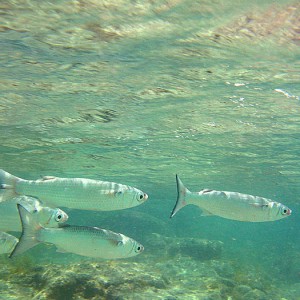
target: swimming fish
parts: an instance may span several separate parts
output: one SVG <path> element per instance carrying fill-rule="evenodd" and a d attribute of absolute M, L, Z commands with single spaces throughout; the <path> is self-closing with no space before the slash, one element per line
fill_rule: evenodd
<path fill-rule="evenodd" d="M 12 175 L 0 169 L 0 203 L 18 195 L 29 195 L 40 199 L 42 202 L 54 207 L 65 207 L 77 209 L 107 211 L 123 209 L 133 207 L 141 204 L 147 200 L 148 195 L 137 188 L 112 182 L 103 181 L 81 178 L 63 178 L 47 176 L 37 180 L 25 180 Z"/>
<path fill-rule="evenodd" d="M 0 232 L 0 254 L 9 253 L 11 253 L 15 247 L 18 242 L 18 240 L 15 236 L 8 234 L 4 232 Z"/>
<path fill-rule="evenodd" d="M 54 244 L 59 252 L 69 252 L 84 256 L 96 258 L 109 259 L 126 258 L 139 254 L 144 250 L 143 246 L 134 240 L 122 234 L 95 227 L 66 225 L 59 228 L 47 228 L 40 226 L 32 216 L 22 205 L 17 204 L 22 224 L 23 230 L 19 242 L 12 253 L 10 257 L 12 257 L 22 253 L 39 243 L 49 243 Z"/>
<path fill-rule="evenodd" d="M 171 218 L 182 208 L 187 205 L 192 204 L 201 208 L 204 216 L 215 215 L 225 218 L 239 221 L 254 222 L 260 222 L 273 221 L 281 219 L 291 215 L 292 211 L 286 206 L 280 203 L 261 197 L 244 194 L 236 192 L 220 191 L 205 189 L 198 192 L 190 192 L 183 184 L 176 174 L 177 188 L 178 195 L 177 200 L 170 217 Z"/>
<path fill-rule="evenodd" d="M 41 202 L 37 199 L 32 197 L 24 196 L 20 196 L 13 199 L 4 202 L 0 202 L 0 231 L 14 231 L 21 232 L 22 230 L 21 222 L 18 211 L 17 206 L 18 203 L 23 205 L 27 210 L 35 215 L 38 223 L 45 227 L 57 227 L 68 220 L 68 216 L 65 212 L 58 208 L 52 208 L 43 206 Z"/>

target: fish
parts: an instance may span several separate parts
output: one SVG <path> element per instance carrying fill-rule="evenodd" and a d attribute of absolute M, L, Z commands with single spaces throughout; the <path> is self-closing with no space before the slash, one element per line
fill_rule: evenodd
<path fill-rule="evenodd" d="M 171 213 L 170 218 L 174 217 L 177 212 L 184 207 L 191 204 L 199 207 L 202 211 L 202 216 L 210 216 L 215 215 L 224 218 L 238 221 L 251 222 L 260 222 L 275 221 L 290 216 L 292 212 L 288 207 L 280 203 L 267 198 L 234 192 L 212 190 L 208 189 L 204 189 L 199 192 L 192 192 L 187 189 L 176 174 L 177 190 L 177 201 Z"/>
<path fill-rule="evenodd" d="M 4 232 L 0 232 L 0 254 L 2 254 L 11 253 L 17 244 L 19 240 L 14 236 Z"/>
<path fill-rule="evenodd" d="M 22 230 L 21 222 L 18 211 L 17 206 L 18 203 L 23 205 L 27 210 L 35 215 L 37 219 L 38 223 L 45 227 L 58 227 L 64 223 L 68 220 L 68 215 L 62 210 L 58 208 L 52 208 L 41 205 L 43 204 L 37 199 L 32 197 L 24 196 L 20 196 L 7 201 L 0 203 L 0 231 L 10 231 L 21 232 Z"/>
<path fill-rule="evenodd" d="M 85 256 L 105 259 L 129 257 L 139 254 L 144 250 L 143 246 L 134 240 L 122 234 L 113 232 L 108 230 L 95 227 L 65 225 L 58 228 L 46 228 L 40 225 L 30 212 L 24 208 L 21 204 L 17 204 L 17 206 L 22 224 L 22 233 L 20 240 L 11 256 L 12 257 L 20 254 L 39 243 L 47 243 L 54 244 L 57 248 L 59 252 L 69 252 Z"/>
<path fill-rule="evenodd" d="M 81 178 L 63 178 L 50 176 L 46 176 L 37 180 L 27 180 L 19 178 L 3 170 L 0 170 L 0 203 L 18 195 L 29 195 L 35 197 L 50 206 L 57 207 L 66 207 L 74 209 L 105 211 L 110 211 L 130 208 L 142 204 L 148 199 L 148 195 L 137 188 L 112 182 Z"/>
<path fill-rule="evenodd" d="M 13 257 L 22 253 L 40 243 L 47 243 L 54 244 L 59 252 L 68 252 L 92 258 L 110 259 L 127 258 L 140 254 L 145 249 L 142 245 L 133 239 L 126 236 L 120 233 L 116 233 L 109 230 L 96 227 L 69 225 L 65 225 L 58 228 L 46 228 L 42 226 L 33 218 L 32 213 L 28 212 L 21 204 L 17 204 L 22 224 L 22 233 L 18 243 L 9 257 Z"/>

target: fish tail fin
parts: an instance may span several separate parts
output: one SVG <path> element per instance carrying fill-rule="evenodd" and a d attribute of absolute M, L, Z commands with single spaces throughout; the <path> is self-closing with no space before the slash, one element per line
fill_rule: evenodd
<path fill-rule="evenodd" d="M 18 243 L 12 252 L 9 257 L 11 258 L 20 254 L 33 247 L 39 243 L 37 239 L 37 235 L 38 231 L 42 228 L 38 223 L 33 217 L 31 213 L 26 210 L 21 204 L 17 204 L 22 226 L 22 233 Z"/>
<path fill-rule="evenodd" d="M 0 202 L 4 202 L 4 201 L 8 200 L 17 196 L 17 194 L 15 190 L 15 186 L 16 182 L 18 179 L 19 178 L 1 169 L 0 170 Z"/>
<path fill-rule="evenodd" d="M 186 202 L 186 194 L 191 192 L 184 186 L 184 185 L 177 174 L 176 174 L 177 192 L 177 200 L 175 205 L 171 213 L 170 218 L 171 218 L 182 208 L 189 203 Z"/>

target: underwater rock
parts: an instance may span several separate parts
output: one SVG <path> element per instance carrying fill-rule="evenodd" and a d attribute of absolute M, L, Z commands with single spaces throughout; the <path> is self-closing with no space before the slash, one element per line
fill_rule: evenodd
<path fill-rule="evenodd" d="M 299 299 L 300 291 L 300 282 L 292 285 L 287 285 L 285 290 L 283 292 L 284 296 L 285 294 L 285 299 Z"/>
<path fill-rule="evenodd" d="M 193 238 L 188 238 L 168 237 L 157 234 L 152 234 L 151 236 L 144 238 L 145 242 L 143 243 L 149 245 L 148 251 L 155 251 L 160 248 L 160 254 L 173 257 L 179 255 L 188 256 L 196 260 L 208 260 L 217 259 L 221 257 L 223 248 L 223 243 L 219 241 L 211 241 L 203 239 Z"/>
<path fill-rule="evenodd" d="M 220 282 L 226 286 L 226 287 L 231 288 L 235 287 L 236 284 L 235 281 L 227 278 L 221 277 L 220 280 Z"/>
<path fill-rule="evenodd" d="M 217 262 L 212 262 L 214 269 L 216 272 L 220 277 L 233 279 L 235 274 L 235 271 L 231 264 L 226 263 L 222 261 L 215 261 Z"/>
<path fill-rule="evenodd" d="M 143 268 L 139 270 L 137 264 L 132 264 L 133 268 L 126 264 L 121 263 L 119 267 L 117 263 L 96 263 L 92 264 L 83 264 L 73 265 L 71 270 L 67 270 L 63 273 L 57 274 L 53 268 L 50 273 L 48 271 L 48 281 L 49 283 L 43 293 L 46 299 L 99 299 L 99 297 L 105 299 L 130 299 L 129 296 L 142 289 L 165 289 L 166 285 L 165 281 L 154 273 Z"/>
<path fill-rule="evenodd" d="M 89 274 L 85 274 L 72 272 L 67 272 L 60 276 L 54 277 L 50 283 L 47 287 L 46 291 L 47 295 L 47 298 L 52 299 L 73 299 L 76 295 L 81 294 L 83 299 L 88 299 L 93 297 L 97 295 L 102 296 L 104 295 L 104 291 L 98 288 L 96 283 L 93 279 Z"/>
<path fill-rule="evenodd" d="M 23 299 L 50 300 L 63 299 L 67 300 L 102 299 L 117 299 L 128 300 L 137 299 L 141 300 L 158 299 L 172 300 L 177 299 L 202 299 L 213 300 L 230 299 L 247 300 L 264 300 L 297 299 L 296 294 L 288 293 L 279 286 L 265 284 L 265 291 L 249 286 L 252 281 L 252 276 L 261 276 L 261 274 L 254 273 L 248 268 L 243 268 L 244 281 L 249 281 L 249 285 L 236 281 L 235 277 L 221 277 L 216 271 L 218 263 L 222 266 L 220 273 L 225 276 L 226 272 L 230 275 L 231 263 L 226 260 L 199 260 L 186 255 L 172 256 L 161 258 L 159 250 L 155 257 L 144 257 L 144 261 L 135 259 L 108 261 L 82 261 L 75 264 L 72 259 L 61 264 L 23 264 L 21 260 L 13 268 L 14 260 L 8 260 L 0 266 L 0 284 L 1 292 L 0 299 Z M 165 240 L 174 239 L 159 237 Z M 32 263 L 37 262 L 32 259 Z M 287 295 L 292 295 L 289 299 Z M 240 272 L 240 269 L 234 271 Z"/>
<path fill-rule="evenodd" d="M 240 285 L 236 286 L 233 290 L 232 295 L 233 293 L 234 297 L 234 298 L 239 299 L 251 291 L 252 291 L 251 287 L 250 287 L 246 285 Z"/>
<path fill-rule="evenodd" d="M 254 289 L 245 294 L 241 297 L 238 299 L 243 300 L 270 300 L 269 296 L 265 293 L 262 291 L 255 289 Z"/>
<path fill-rule="evenodd" d="M 287 256 L 286 263 L 284 264 L 280 264 L 280 257 L 279 257 L 275 260 L 273 260 L 271 264 L 272 266 L 273 272 L 283 280 L 287 280 L 292 283 L 300 283 L 300 252 L 292 247 L 289 247 L 289 249 L 287 252 Z"/>
<path fill-rule="evenodd" d="M 195 259 L 203 260 L 216 259 L 221 257 L 221 255 L 223 247 L 223 243 L 219 241 L 212 241 L 200 239 L 192 238 L 185 238 L 180 240 L 179 245 L 178 243 L 174 243 L 169 251 L 170 252 L 179 250 L 182 255 L 187 255 Z"/>

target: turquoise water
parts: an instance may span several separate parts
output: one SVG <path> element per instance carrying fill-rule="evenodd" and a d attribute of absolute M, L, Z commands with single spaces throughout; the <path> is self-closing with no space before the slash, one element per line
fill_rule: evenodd
<path fill-rule="evenodd" d="M 299 193 L 300 171 L 299 161 L 300 145 L 300 52 L 299 27 L 300 7 L 298 1 L 191 1 L 187 0 L 151 1 L 10 1 L 0 3 L 0 67 L 0 158 L 1 168 L 19 177 L 33 180 L 45 175 L 101 179 L 136 186 L 149 194 L 149 200 L 141 206 L 118 212 L 85 212 L 66 209 L 72 224 L 104 227 L 131 236 L 146 246 L 143 254 L 126 260 L 106 262 L 55 252 L 55 247 L 40 245 L 14 261 L 1 257 L 0 299 L 54 299 L 300 299 Z M 175 176 L 177 172 L 190 191 L 198 191 L 204 188 L 242 192 L 273 199 L 289 206 L 294 211 L 289 218 L 269 223 L 244 223 L 213 217 L 200 217 L 200 209 L 190 206 L 180 211 L 173 219 L 168 219 L 176 200 Z M 202 240 L 222 242 L 222 252 L 210 258 L 211 249 L 197 250 Z M 27 275 L 16 281 L 14 274 Z M 73 288 L 81 281 L 80 290 Z"/>

